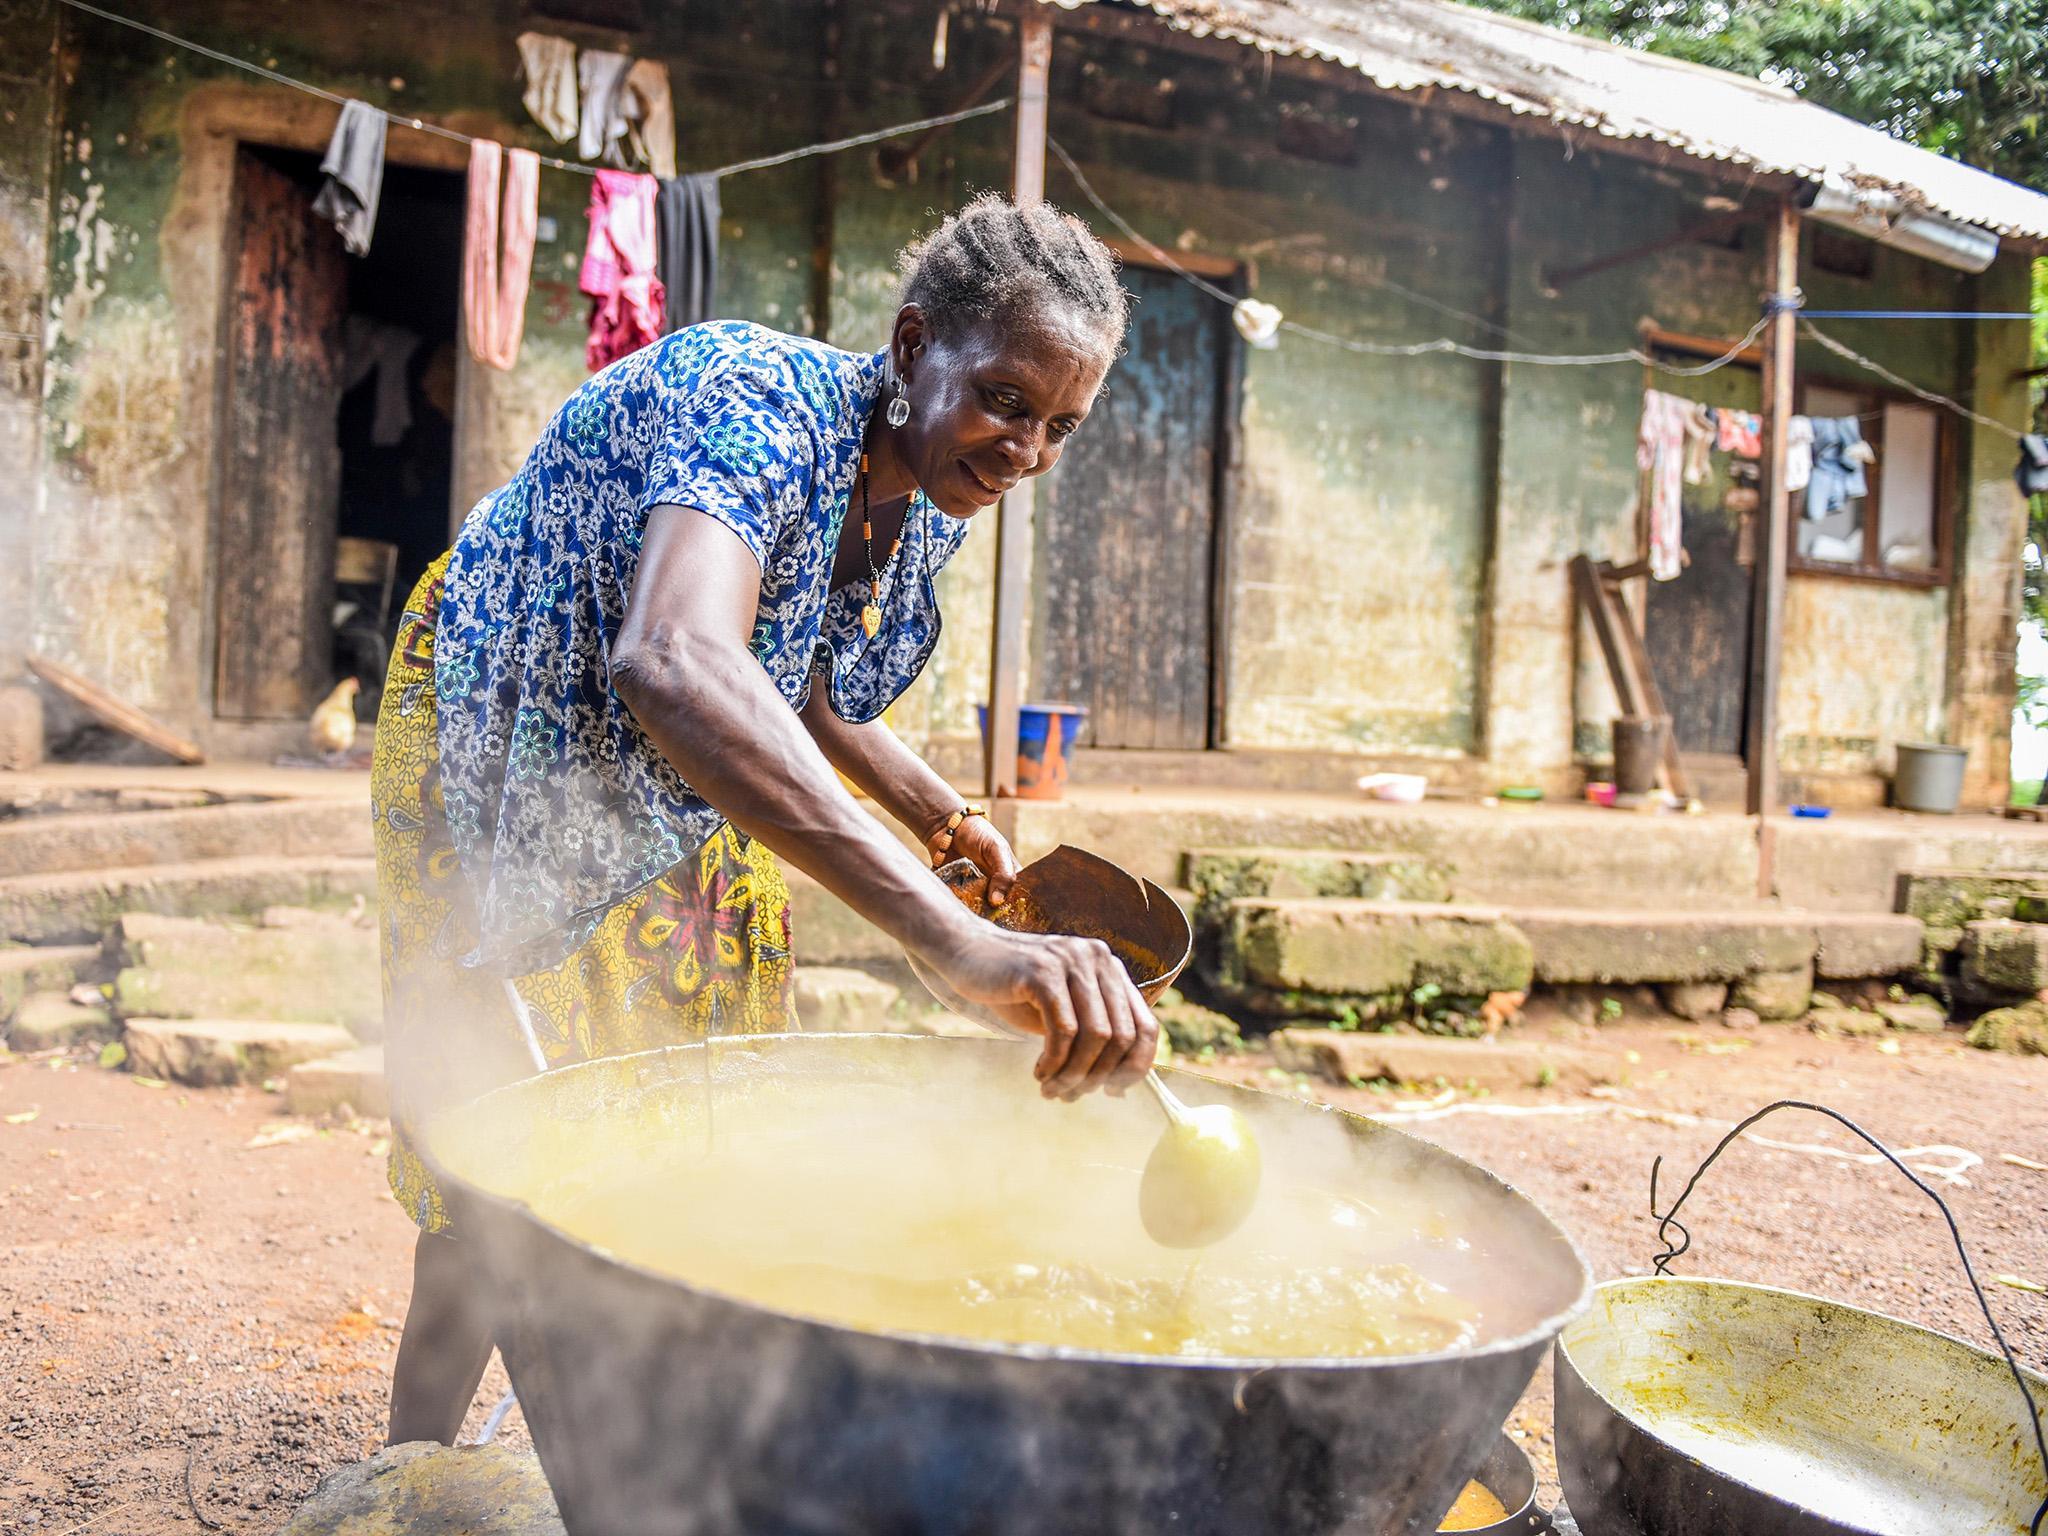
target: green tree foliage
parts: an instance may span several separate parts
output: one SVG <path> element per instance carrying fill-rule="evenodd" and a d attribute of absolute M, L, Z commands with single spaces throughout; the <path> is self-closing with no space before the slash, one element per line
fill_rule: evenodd
<path fill-rule="evenodd" d="M 2048 0 L 1474 0 L 1485 8 L 1783 84 L 1813 100 L 1922 146 L 2048 191 Z"/>

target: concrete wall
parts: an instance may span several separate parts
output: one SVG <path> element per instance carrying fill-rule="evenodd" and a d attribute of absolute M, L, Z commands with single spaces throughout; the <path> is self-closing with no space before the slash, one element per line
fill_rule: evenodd
<path fill-rule="evenodd" d="M 1633 555 L 1638 367 L 1573 368 L 1369 355 L 1288 336 L 1277 351 L 1247 353 L 1229 542 L 1226 739 L 1239 750 L 1434 758 L 1445 776 L 1566 783 L 1602 741 L 1612 706 L 1593 648 L 1575 630 L 1564 565 L 1572 554 Z M 1195 58 L 1061 32 L 1056 45 L 1053 128 L 1107 200 L 1161 246 L 1244 262 L 1256 293 L 1301 323 L 1374 345 L 1452 337 L 1537 351 L 1602 351 L 1630 344 L 1639 319 L 1710 335 L 1738 335 L 1756 314 L 1761 246 L 1686 245 L 1552 293 L 1543 271 L 1697 220 L 1715 187 L 1679 161 L 1671 169 L 1394 100 L 1301 83 L 1250 54 Z M 53 180 L 37 172 L 36 132 L 10 119 L 0 159 L 0 232 L 48 282 L 4 297 L 48 322 L 48 377 L 0 395 L 0 430 L 46 510 L 0 524 L 34 559 L 34 600 L 0 606 L 0 660 L 26 640 L 225 748 L 235 735 L 210 720 L 212 447 L 226 178 L 237 138 L 317 149 L 335 109 L 86 17 L 63 14 L 61 68 Z M 1947 730 L 1976 748 L 1979 793 L 2001 776 L 2020 519 L 2003 438 L 1970 437 L 1960 577 L 1952 594 L 1795 576 L 1788 604 L 1782 732 L 1788 769 L 1865 775 L 1887 767 L 1893 741 Z M 692 169 L 947 108 L 982 67 L 1014 46 L 1008 17 L 955 13 L 945 71 L 929 60 L 931 12 L 907 4 L 884 18 L 813 3 L 732 9 L 696 4 L 649 6 L 654 31 L 630 45 L 670 64 L 684 167 Z M 725 311 L 865 348 L 881 344 L 894 305 L 896 248 L 979 188 L 1008 182 L 1009 117 L 953 128 L 900 185 L 884 181 L 869 150 L 726 181 L 722 289 Z M 329 87 L 546 150 L 518 102 L 512 13 L 489 0 L 445 6 L 431 29 L 398 0 L 298 7 L 287 25 L 254 1 L 156 0 L 149 19 Z M 583 303 L 574 293 L 587 182 L 544 171 L 541 206 L 559 233 L 538 251 L 524 354 L 511 374 L 464 369 L 455 510 L 508 475 L 549 412 L 582 377 Z M 912 743 L 958 754 L 986 688 L 993 527 L 977 530 L 941 583 L 947 633 L 927 674 L 891 717 Z M 2005 378 L 2024 329 L 1841 325 L 1842 338 L 1934 389 L 1972 389 L 2003 417 L 2021 408 Z M 1810 279 L 1815 303 L 2007 306 L 2025 272 L 2010 260 L 1976 283 L 1883 251 L 1871 281 Z M 1350 166 L 1280 152 L 1282 124 L 1310 120 L 1356 135 Z M 1092 108 L 1123 86 L 1172 91 L 1172 127 L 1145 128 Z M 459 167 L 459 146 L 394 129 L 393 156 Z M 1110 232 L 1055 161 L 1048 194 Z M 821 226 L 831 242 L 821 317 L 813 269 Z M 22 581 L 29 560 L 8 558 L 0 581 Z"/>

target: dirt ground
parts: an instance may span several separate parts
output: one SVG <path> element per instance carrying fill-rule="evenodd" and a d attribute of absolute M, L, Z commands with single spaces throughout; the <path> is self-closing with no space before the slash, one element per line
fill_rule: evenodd
<path fill-rule="evenodd" d="M 280 1114 L 278 1098 L 258 1091 L 155 1088 L 81 1060 L 12 1059 L 0 1074 L 0 1532 L 42 1535 L 274 1532 L 324 1473 L 379 1444 L 388 1374 L 408 1291 L 412 1228 L 382 1190 L 382 1126 L 313 1127 Z M 2048 1366 L 2048 1297 L 1992 1282 L 1999 1273 L 2048 1282 L 2048 1174 L 1999 1160 L 2002 1153 L 2048 1163 L 2048 1062 L 1969 1052 L 1952 1038 L 1905 1037 L 1899 1052 L 1782 1029 L 1750 1033 L 1629 1024 L 1576 1035 L 1619 1057 L 1628 1081 L 1598 1097 L 1534 1091 L 1482 1099 L 1411 1129 L 1493 1169 L 1536 1199 L 1575 1236 L 1600 1277 L 1646 1272 L 1657 1242 L 1646 1209 L 1651 1157 L 1681 1180 L 1727 1121 L 1776 1096 L 1797 1095 L 1831 1103 L 1898 1147 L 1951 1145 L 1981 1157 L 1962 1187 L 1946 1188 L 2012 1343 L 2032 1366 Z M 1808 1153 L 1739 1145 L 1716 1167 L 1687 1210 L 1695 1244 L 1679 1270 L 1766 1282 L 1835 1297 L 1988 1342 L 1933 1206 L 1890 1171 Z M 1510 1421 L 1549 1469 L 1547 1369 Z M 1782 1116 L 1759 1133 L 1847 1149 L 1849 1138 L 1814 1118 Z M 1345 1106 L 1385 1112 L 1395 1095 L 1348 1089 L 1326 1092 Z M 472 1435 L 504 1384 L 495 1365 L 469 1421 Z M 1522 1117 L 1497 1113 L 1508 1102 L 1576 1112 Z M 1256 1056 L 1228 1069 L 1277 1088 Z M 1668 1117 L 1632 1118 L 1624 1105 Z"/>

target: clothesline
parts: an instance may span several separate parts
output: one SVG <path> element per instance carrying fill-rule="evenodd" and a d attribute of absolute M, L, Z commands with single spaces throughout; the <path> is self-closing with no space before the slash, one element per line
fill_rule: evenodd
<path fill-rule="evenodd" d="M 1011 106 L 1012 98 L 1005 97 L 963 110 L 906 122 L 836 140 L 815 143 L 699 173 L 721 178 L 779 166 L 801 159 L 838 152 L 999 112 Z M 82 0 L 58 0 L 67 7 L 125 26 L 205 57 L 345 107 L 352 98 L 223 51 L 199 44 L 138 20 L 106 10 Z M 478 137 L 367 103 L 390 123 L 466 145 L 476 143 Z M 594 176 L 600 167 L 540 154 L 538 163 L 553 169 Z"/>
<path fill-rule="evenodd" d="M 1675 377 L 1701 377 L 1729 365 L 1758 340 L 1772 316 L 1767 312 L 1727 351 L 1703 365 L 1669 365 L 1638 348 L 1594 354 L 1544 354 L 1475 348 L 1446 338 L 1407 344 L 1375 343 L 1339 336 L 1283 319 L 1277 329 L 1354 352 L 1379 356 L 1410 356 L 1452 354 L 1477 360 L 1557 366 L 1593 366 L 1635 362 Z M 1103 200 L 1067 151 L 1049 136 L 1048 143 L 1092 206 L 1155 260 L 1215 300 L 1236 307 L 1238 297 L 1192 273 L 1146 237 Z M 1819 345 L 1901 389 L 2018 441 L 2024 434 L 1951 398 L 1915 385 L 1831 337 L 1802 318 L 1800 330 Z M 1499 325 L 1425 299 L 1431 306 L 1499 332 Z M 2000 319 L 2032 318 L 2019 312 L 1969 313 L 1967 318 Z M 1895 316 L 1870 315 L 1865 318 L 1932 318 L 1932 313 Z M 1386 283 L 1405 296 L 1420 297 Z"/>
<path fill-rule="evenodd" d="M 1760 336 L 1769 318 L 1763 317 L 1723 355 L 1701 365 L 1677 365 L 1664 362 L 1638 348 L 1591 354 L 1558 354 L 1478 348 L 1443 337 L 1417 343 L 1376 343 L 1337 335 L 1282 318 L 1277 328 L 1315 341 L 1365 355 L 1397 357 L 1450 354 L 1477 360 L 1549 366 L 1594 366 L 1632 362 L 1678 377 L 1696 377 L 1711 373 L 1736 360 Z M 1074 160 L 1059 142 L 1048 135 L 1048 144 L 1091 204 L 1126 236 L 1162 265 L 1215 300 L 1235 308 L 1240 298 L 1193 273 L 1137 230 L 1098 194 Z M 1496 331 L 1502 329 L 1496 323 L 1425 299 L 1431 307 Z M 1381 284 L 1407 296 L 1421 298 L 1391 284 Z"/>

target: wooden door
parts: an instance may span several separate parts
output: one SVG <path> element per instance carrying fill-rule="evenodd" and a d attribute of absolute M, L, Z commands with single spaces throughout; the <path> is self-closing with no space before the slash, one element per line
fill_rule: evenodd
<path fill-rule="evenodd" d="M 258 720 L 298 718 L 310 711 L 330 682 L 334 557 L 339 480 L 336 416 L 339 395 L 341 323 L 347 306 L 347 259 L 334 228 L 311 211 L 315 190 L 246 147 L 237 153 L 234 209 L 230 219 L 225 293 L 226 389 L 220 418 L 215 713 L 221 717 Z"/>
<path fill-rule="evenodd" d="M 1106 392 L 1039 491 L 1034 544 L 1033 699 L 1087 705 L 1090 714 L 1080 741 L 1096 747 L 1198 749 L 1209 746 L 1212 664 L 1211 604 L 1216 530 L 1215 487 L 1227 308 L 1170 273 L 1130 266 L 1122 278 L 1138 299 L 1126 353 L 1110 370 Z"/>
<path fill-rule="evenodd" d="M 1737 480 L 1731 455 L 1713 453 L 1705 483 L 1683 487 L 1683 541 L 1688 564 L 1673 581 L 1649 583 L 1644 626 L 1645 643 L 1671 718 L 1676 745 L 1686 756 L 1739 756 L 1744 749 L 1756 535 L 1760 514 L 1754 506 L 1755 479 Z M 1753 371 L 1733 368 L 1675 386 L 1706 405 L 1756 411 L 1759 383 Z"/>

